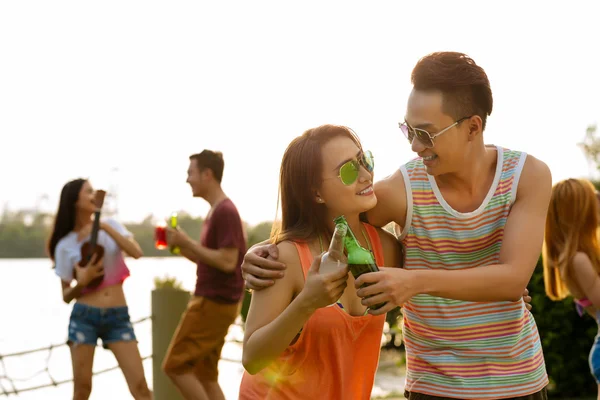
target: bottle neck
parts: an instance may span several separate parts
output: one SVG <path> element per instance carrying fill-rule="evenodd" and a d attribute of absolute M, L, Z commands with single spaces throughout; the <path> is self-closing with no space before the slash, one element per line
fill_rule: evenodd
<path fill-rule="evenodd" d="M 356 237 L 354 233 L 348 226 L 348 230 L 346 235 L 344 239 L 346 248 L 347 248 L 348 253 L 355 251 L 359 249 L 363 249 Z"/>
<path fill-rule="evenodd" d="M 347 226 L 347 232 L 344 238 L 344 243 L 346 247 L 348 254 L 353 251 L 371 251 L 370 241 L 364 231 L 364 228 L 361 221 L 357 217 L 355 221 L 351 224 L 346 220 L 345 216 L 338 216 L 334 221 L 334 223 L 341 223 Z M 365 244 L 368 249 L 361 245 L 361 244 L 357 237 L 358 232 L 356 229 L 360 230 L 365 240 Z"/>
<path fill-rule="evenodd" d="M 335 254 L 339 256 L 343 255 L 344 249 L 344 237 L 347 230 L 345 226 L 340 229 L 336 228 L 332 236 L 328 251 L 331 254 Z"/>

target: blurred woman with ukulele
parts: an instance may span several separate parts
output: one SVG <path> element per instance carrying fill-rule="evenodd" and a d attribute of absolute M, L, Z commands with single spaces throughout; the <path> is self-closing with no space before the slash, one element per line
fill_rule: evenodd
<path fill-rule="evenodd" d="M 54 261 L 56 274 L 60 277 L 63 298 L 66 303 L 76 300 L 70 317 L 68 340 L 72 359 L 75 400 L 87 400 L 91 394 L 93 360 L 97 339 L 101 339 L 104 347 L 112 351 L 124 375 L 131 393 L 136 400 L 153 399 L 146 381 L 135 334 L 131 323 L 122 283 L 130 274 L 124 261 L 122 252 L 137 259 L 142 256 L 141 248 L 124 226 L 112 219 L 100 220 L 100 212 L 104 199 L 105 191 L 94 191 L 88 180 L 76 179 L 65 184 L 62 190 L 53 230 L 47 245 L 48 256 Z"/>

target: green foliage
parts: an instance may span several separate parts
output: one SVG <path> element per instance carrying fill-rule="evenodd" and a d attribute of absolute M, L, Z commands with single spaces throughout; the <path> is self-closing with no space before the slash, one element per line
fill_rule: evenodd
<path fill-rule="evenodd" d="M 272 222 L 263 222 L 250 229 L 247 232 L 247 241 L 249 248 L 255 244 L 263 241 L 269 238 L 271 232 L 272 226 Z"/>
<path fill-rule="evenodd" d="M 590 125 L 587 129 L 584 141 L 578 144 L 583 150 L 585 155 L 589 162 L 593 163 L 596 167 L 596 168 L 600 170 L 600 138 L 597 137 L 597 125 Z"/>
<path fill-rule="evenodd" d="M 40 213 L 32 215 L 21 211 L 11 213 L 5 210 L 0 221 L 0 258 L 42 257 L 46 257 L 45 247 L 47 238 L 50 232 L 50 225 L 47 223 L 51 220 L 50 216 Z"/>
<path fill-rule="evenodd" d="M 386 315 L 386 321 L 389 325 L 389 330 L 386 334 L 386 342 L 383 347 L 389 349 L 402 350 L 404 349 L 404 345 L 402 337 L 402 327 L 401 329 L 402 320 L 401 307 L 396 307 L 388 312 Z M 404 363 L 404 358 L 401 358 L 402 363 Z"/>
<path fill-rule="evenodd" d="M 597 386 L 590 372 L 588 361 L 588 356 L 595 337 L 598 332 L 598 328 L 594 319 L 588 316 L 582 318 L 578 315 L 572 298 L 556 302 L 551 300 L 546 296 L 544 287 L 542 262 L 541 257 L 528 287 L 532 298 L 532 312 L 535 318 L 541 338 L 547 370 L 551 383 L 549 397 L 563 399 L 567 397 L 595 396 L 597 390 Z"/>
<path fill-rule="evenodd" d="M 244 292 L 244 296 L 242 305 L 240 313 L 243 321 L 245 324 L 248 313 L 251 300 L 251 293 L 246 290 Z"/>
<path fill-rule="evenodd" d="M 163 278 L 157 277 L 154 278 L 155 289 L 167 289 L 184 290 L 181 282 L 176 279 L 175 277 L 171 277 L 167 275 Z"/>

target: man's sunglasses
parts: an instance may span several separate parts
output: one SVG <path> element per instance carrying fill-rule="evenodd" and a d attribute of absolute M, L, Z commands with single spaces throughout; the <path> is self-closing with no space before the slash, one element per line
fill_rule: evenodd
<path fill-rule="evenodd" d="M 423 129 L 411 127 L 406 121 L 399 123 L 399 127 L 411 145 L 415 137 L 427 148 L 434 148 L 434 139 L 459 124 L 463 121 L 471 117 L 463 117 L 455 122 L 451 125 L 443 129 L 435 134 L 431 134 L 427 131 Z"/>
<path fill-rule="evenodd" d="M 354 160 L 350 160 L 345 163 L 340 167 L 338 176 L 344 185 L 350 185 L 354 183 L 358 178 L 361 164 L 368 172 L 372 172 L 374 168 L 374 158 L 371 151 L 364 151 Z"/>

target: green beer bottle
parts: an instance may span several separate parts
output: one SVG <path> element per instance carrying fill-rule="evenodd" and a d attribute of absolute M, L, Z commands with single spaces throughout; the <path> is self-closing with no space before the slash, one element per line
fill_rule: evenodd
<path fill-rule="evenodd" d="M 178 224 L 178 215 L 175 211 L 171 214 L 170 221 L 170 227 L 174 229 L 176 229 Z M 179 246 L 175 246 L 171 245 L 168 250 L 173 254 L 180 254 L 180 250 Z"/>
<path fill-rule="evenodd" d="M 343 224 L 347 226 L 346 236 L 344 238 L 344 244 L 347 252 L 348 266 L 355 279 L 364 273 L 375 272 L 379 271 L 373 254 L 368 250 L 362 247 L 356 238 L 353 232 L 349 226 L 344 216 L 340 216 L 334 219 L 335 224 Z M 370 307 L 372 309 L 377 309 L 383 306 L 386 303 L 381 303 Z M 369 284 L 363 284 L 361 288 L 366 286 Z"/>

